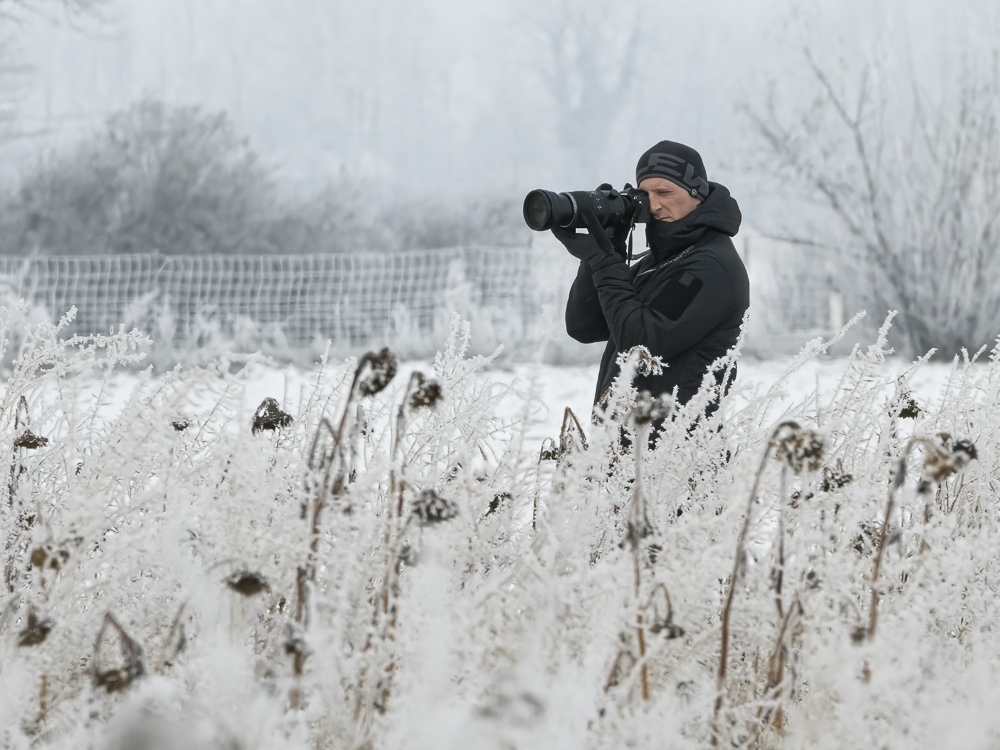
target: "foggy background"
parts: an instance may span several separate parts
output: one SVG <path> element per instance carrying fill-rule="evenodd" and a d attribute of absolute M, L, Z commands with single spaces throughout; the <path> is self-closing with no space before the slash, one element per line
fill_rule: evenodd
<path fill-rule="evenodd" d="M 563 252 L 522 226 L 520 200 L 533 187 L 568 190 L 633 180 L 636 157 L 659 139 L 681 140 L 702 152 L 710 179 L 728 185 L 744 211 L 744 227 L 736 241 L 751 271 L 757 354 L 779 346 L 781 335 L 831 330 L 864 306 L 876 328 L 889 308 L 901 310 L 897 325 L 902 350 L 975 348 L 995 337 L 1000 305 L 980 284 L 995 254 L 990 206 L 998 193 L 994 173 L 948 178 L 983 187 L 959 199 L 982 216 L 956 222 L 976 237 L 961 239 L 950 229 L 933 238 L 951 212 L 944 174 L 960 150 L 973 172 L 995 155 L 996 127 L 987 124 L 950 156 L 933 148 L 975 130 L 961 117 L 970 110 L 988 124 L 994 104 L 1000 10 L 992 2 L 746 2 L 621 4 L 580 0 L 388 0 L 379 3 L 291 0 L 278 6 L 264 0 L 37 0 L 0 0 L 3 75 L 0 84 L 0 255 L 198 254 L 367 253 L 470 246 L 536 247 L 538 256 Z M 836 97 L 858 111 L 871 165 L 855 159 L 856 134 L 839 124 Z M 911 190 L 940 196 L 919 214 L 934 217 L 929 229 L 914 224 Z M 943 320 L 963 323 L 945 332 Z"/>

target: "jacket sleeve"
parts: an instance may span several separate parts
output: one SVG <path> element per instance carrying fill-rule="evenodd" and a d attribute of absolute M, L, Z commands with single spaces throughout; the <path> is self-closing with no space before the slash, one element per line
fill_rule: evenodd
<path fill-rule="evenodd" d="M 582 343 L 593 343 L 609 340 L 610 332 L 594 282 L 592 268 L 585 262 L 580 262 L 578 274 L 570 290 L 565 316 L 567 333 L 574 339 Z"/>
<path fill-rule="evenodd" d="M 623 352 L 637 345 L 647 346 L 654 355 L 669 359 L 691 347 L 707 335 L 725 319 L 735 297 L 736 289 L 729 275 L 718 261 L 708 258 L 689 267 L 696 290 L 692 299 L 682 310 L 676 310 L 669 286 L 648 304 L 642 301 L 634 286 L 624 262 L 603 264 L 592 273 L 596 291 L 612 338 L 618 351 Z M 671 317 L 666 315 L 674 307 Z"/>

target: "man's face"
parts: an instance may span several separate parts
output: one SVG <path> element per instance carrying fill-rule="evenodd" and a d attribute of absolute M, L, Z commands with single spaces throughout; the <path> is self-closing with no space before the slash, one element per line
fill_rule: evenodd
<path fill-rule="evenodd" d="M 650 212 L 654 218 L 661 221 L 672 222 L 682 219 L 698 207 L 701 201 L 694 197 L 687 191 L 672 181 L 657 177 L 650 177 L 642 181 L 638 187 L 649 194 Z"/>

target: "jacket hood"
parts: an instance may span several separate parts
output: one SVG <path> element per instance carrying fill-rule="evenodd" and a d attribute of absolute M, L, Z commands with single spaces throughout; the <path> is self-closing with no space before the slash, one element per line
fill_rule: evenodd
<path fill-rule="evenodd" d="M 742 215 L 737 202 L 726 187 L 718 183 L 710 182 L 710 191 L 708 197 L 687 218 L 691 219 L 690 226 L 695 227 L 702 226 L 722 233 L 731 237 L 736 235 L 741 225 Z"/>

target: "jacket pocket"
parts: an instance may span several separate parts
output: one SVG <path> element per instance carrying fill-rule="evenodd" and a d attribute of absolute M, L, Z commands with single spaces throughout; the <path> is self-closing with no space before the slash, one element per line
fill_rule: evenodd
<path fill-rule="evenodd" d="M 659 294 L 655 308 L 659 310 L 672 321 L 678 320 L 694 299 L 702 287 L 702 281 L 689 271 L 686 271 L 678 277 L 670 280 Z"/>

